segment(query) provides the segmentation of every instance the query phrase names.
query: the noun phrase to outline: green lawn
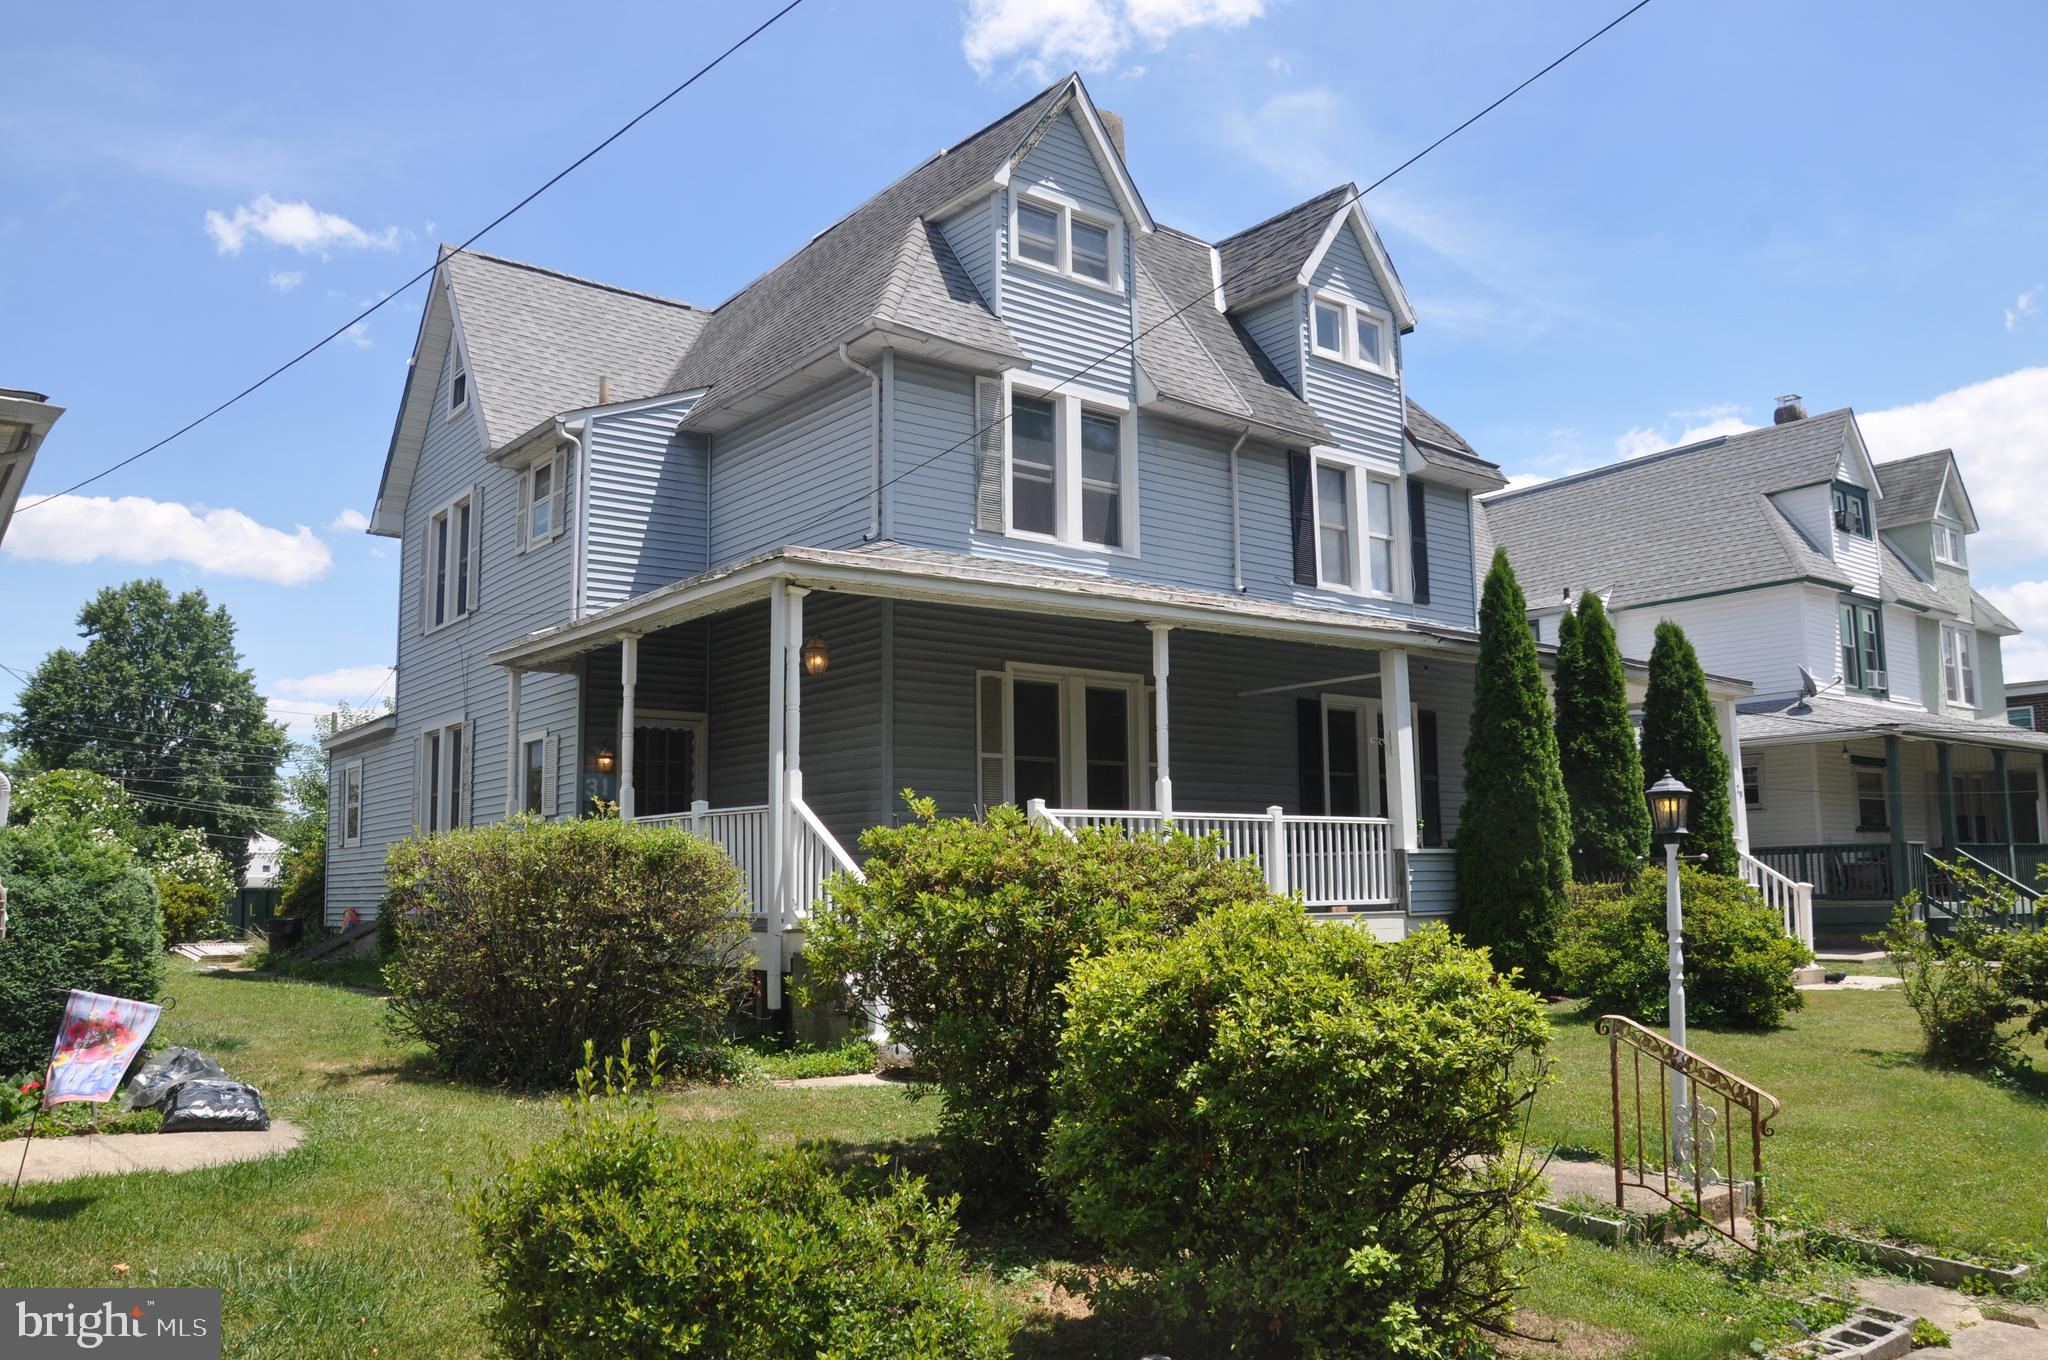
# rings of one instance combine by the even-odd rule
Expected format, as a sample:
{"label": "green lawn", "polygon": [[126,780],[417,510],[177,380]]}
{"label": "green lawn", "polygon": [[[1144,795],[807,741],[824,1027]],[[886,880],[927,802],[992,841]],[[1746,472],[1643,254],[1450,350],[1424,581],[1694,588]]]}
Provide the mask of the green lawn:
{"label": "green lawn", "polygon": [[[200,1047],[264,1090],[274,1112],[308,1127],[308,1143],[286,1158],[197,1172],[24,1188],[21,1210],[0,1216],[0,1285],[141,1282],[224,1288],[230,1356],[477,1356],[488,1352],[477,1318],[485,1303],[454,1199],[493,1149],[514,1149],[561,1126],[557,1103],[447,1084],[381,1029],[381,998],[309,982],[202,972],[176,963],[163,1040]],[[1771,1161],[1819,1206],[1842,1194],[1844,1222],[1863,1222],[1881,1209],[1901,1222],[1968,1230],[1977,1241],[2009,1235],[2043,1210],[2042,1168],[2022,1165],[2015,1149],[2048,1145],[2048,1103],[1967,1080],[1929,1075],[1897,1056],[1911,1045],[1910,1019],[1896,996],[1822,996],[1789,1032],[1760,1038],[1701,1037],[1706,1052],[1774,1087],[1789,1105]],[[1675,1360],[1735,1355],[1784,1312],[1784,1302],[1708,1267],[1572,1241],[1537,1269],[1526,1303],[1529,1331],[1565,1334],[1574,1355],[1639,1355]],[[688,1091],[664,1102],[677,1126],[746,1128],[767,1139],[827,1138],[851,1149],[904,1152],[928,1136],[937,1110],[892,1087],[793,1089],[754,1085]],[[1052,1285],[1073,1244],[996,1225],[969,1225],[964,1241],[976,1266],[1027,1310],[1019,1360],[1068,1360],[1162,1349],[1182,1360],[1201,1355],[1200,1343],[1162,1346],[1142,1328],[1094,1317]],[[1596,1147],[1605,1137],[1605,1049],[1584,1024],[1560,1014],[1559,1044],[1567,1079],[1545,1097],[1539,1121],[1549,1133]],[[1953,1158],[1962,1174],[1954,1191],[1930,1167],[1938,1150],[1975,1145],[1980,1159]],[[1869,1121],[1867,1151],[1856,1151],[1853,1114]]]}

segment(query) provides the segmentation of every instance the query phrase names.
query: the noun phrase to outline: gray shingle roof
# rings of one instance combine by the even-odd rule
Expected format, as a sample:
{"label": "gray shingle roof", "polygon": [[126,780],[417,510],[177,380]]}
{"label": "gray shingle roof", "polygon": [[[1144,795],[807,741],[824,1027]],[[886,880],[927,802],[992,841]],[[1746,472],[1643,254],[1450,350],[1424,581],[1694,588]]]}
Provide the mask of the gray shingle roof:
{"label": "gray shingle roof", "polygon": [[1137,356],[1146,376],[1163,396],[1294,434],[1308,442],[1326,442],[1334,437],[1308,404],[1301,400],[1251,337],[1231,319],[1215,310],[1209,245],[1185,233],[1163,227],[1137,241],[1138,270],[1136,296],[1141,337]]}
{"label": "gray shingle roof", "polygon": [[1486,515],[1494,540],[1506,549],[1529,598],[1552,598],[1565,588],[1610,591],[1610,606],[1619,608],[1805,577],[1848,588],[1844,572],[1806,540],[1767,497],[1771,492],[1832,480],[1848,441],[1854,416],[1845,409],[1615,464],[1489,499]]}
{"label": "gray shingle roof", "polygon": [[1877,468],[1884,494],[1877,508],[1878,521],[1882,527],[1925,522],[1933,518],[1941,489],[1952,458],[1951,451],[1942,450],[1879,464]]}
{"label": "gray shingle roof", "polygon": [[1878,703],[1823,696],[1806,699],[1770,699],[1738,703],[1738,723],[1742,743],[1824,741],[1858,735],[1895,734],[1941,740],[2048,751],[2048,735],[1987,720],[1981,721],[1923,712]]}
{"label": "gray shingle roof", "polygon": [[1970,608],[1966,616],[1979,629],[2015,636],[2022,631],[2018,625],[1975,589],[1969,591]]}
{"label": "gray shingle roof", "polygon": [[742,399],[830,348],[871,318],[899,316],[937,335],[1025,360],[936,230],[920,226],[921,218],[942,211],[976,186],[990,181],[1032,131],[1061,107],[1076,81],[1069,76],[945,152],[931,158],[840,220],[718,308],[698,343],[679,359],[665,386],[668,390],[711,389],[693,416],[704,414]]}
{"label": "gray shingle roof", "polygon": [[1406,403],[1406,431],[1421,452],[1425,463],[1470,477],[1484,478],[1496,486],[1506,486],[1507,480],[1496,464],[1481,457],[1462,436],[1410,398]]}
{"label": "gray shingle roof", "polygon": [[443,247],[444,264],[452,284],[469,357],[469,381],[484,417],[489,445],[498,447],[560,412],[598,404],[600,378],[608,378],[611,400],[631,400],[664,392],[674,360],[705,330],[710,314],[685,303],[635,292],[495,256]]}
{"label": "gray shingle roof", "polygon": [[1230,308],[1251,303],[1295,282],[1338,210],[1357,193],[1356,186],[1346,182],[1218,242],[1225,295]]}
{"label": "gray shingle roof", "polygon": [[1941,610],[1951,608],[1940,592],[1922,577],[1918,571],[1881,533],[1880,577],[1885,599],[1899,601],[1926,609]]}

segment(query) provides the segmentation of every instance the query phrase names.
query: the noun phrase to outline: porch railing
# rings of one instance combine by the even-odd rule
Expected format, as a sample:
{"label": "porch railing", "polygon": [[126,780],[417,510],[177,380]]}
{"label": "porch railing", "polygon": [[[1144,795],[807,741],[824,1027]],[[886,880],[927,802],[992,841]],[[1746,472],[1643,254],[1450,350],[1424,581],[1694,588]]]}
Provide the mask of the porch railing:
{"label": "porch railing", "polygon": [[2009,877],[2031,887],[2040,883],[2039,872],[2043,864],[2048,864],[2048,844],[2018,842],[2009,846],[2001,842],[1984,843],[1959,843],[1953,848],[1988,865]]}
{"label": "porch railing", "polygon": [[1904,882],[1898,882],[1890,844],[1882,842],[1787,845],[1751,848],[1750,857],[1789,879],[1812,885],[1814,901],[1841,902],[1897,901],[1915,886],[1916,868],[1925,844],[1908,841]]}
{"label": "porch railing", "polygon": [[2038,886],[2021,881],[1968,852],[1960,851],[1923,854],[1922,894],[1916,916],[1938,930],[1963,915],[1971,902],[1989,909],[1992,921],[2002,926],[2040,923],[2042,890]]}
{"label": "porch railing", "polygon": [[718,845],[741,870],[746,882],[751,914],[768,920],[772,929],[802,919],[823,893],[824,880],[834,872],[844,871],[861,878],[861,870],[809,806],[801,800],[793,800],[794,816],[790,839],[790,871],[786,910],[778,910],[774,899],[773,840],[771,810],[767,804],[715,809],[699,800],[689,812],[637,818],[640,823],[678,825]]}
{"label": "porch railing", "polygon": [[1813,920],[1813,887],[1811,883],[1796,880],[1749,854],[1741,854],[1739,861],[1741,874],[1779,916],[1786,933],[1809,949],[1814,947]]}
{"label": "porch railing", "polygon": [[1276,806],[1263,813],[1162,813],[1144,810],[1054,809],[1035,799],[1028,806],[1033,819],[1068,834],[1087,827],[1113,827],[1130,834],[1174,829],[1193,836],[1220,836],[1226,857],[1252,859],[1264,866],[1268,882],[1278,892],[1297,894],[1310,909],[1398,907],[1402,888],[1392,847],[1391,824],[1387,819],[1288,815]]}

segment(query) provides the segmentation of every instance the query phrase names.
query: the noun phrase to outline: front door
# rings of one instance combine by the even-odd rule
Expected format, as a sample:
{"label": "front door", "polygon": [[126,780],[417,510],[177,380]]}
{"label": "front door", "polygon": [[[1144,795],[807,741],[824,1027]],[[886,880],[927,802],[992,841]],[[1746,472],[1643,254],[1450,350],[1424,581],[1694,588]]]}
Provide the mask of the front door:
{"label": "front door", "polygon": [[1324,816],[1381,816],[1386,803],[1384,737],[1379,701],[1373,699],[1324,694],[1321,699],[1323,792],[1321,810]]}
{"label": "front door", "polygon": [[1067,674],[1019,670],[1008,675],[1009,800],[1021,806],[1040,798],[1049,806],[1105,810],[1138,808],[1147,805],[1140,778],[1145,688],[1139,678],[1095,673]]}
{"label": "front door", "polygon": [[634,728],[633,775],[635,815],[642,817],[688,813],[693,802],[706,796],[704,775],[706,722],[702,714],[637,713]]}

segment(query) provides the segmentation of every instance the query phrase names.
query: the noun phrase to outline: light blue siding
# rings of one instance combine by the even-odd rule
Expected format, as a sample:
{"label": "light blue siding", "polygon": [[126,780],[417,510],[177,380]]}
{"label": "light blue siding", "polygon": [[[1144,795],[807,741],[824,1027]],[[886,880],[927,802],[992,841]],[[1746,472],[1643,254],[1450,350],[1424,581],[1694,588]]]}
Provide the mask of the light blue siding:
{"label": "light blue siding", "polygon": [[857,546],[869,529],[876,417],[867,380],[852,375],[712,439],[710,468],[711,538],[709,565],[714,566],[792,542],[824,547]]}
{"label": "light blue siding", "polygon": [[1408,857],[1409,900],[1408,909],[1414,915],[1447,915],[1456,910],[1457,886],[1455,854],[1447,850],[1431,850],[1417,853]]}
{"label": "light blue siding", "polygon": [[[328,850],[326,881],[326,923],[338,927],[351,906],[365,919],[374,918],[376,905],[384,893],[383,866],[390,843],[410,833],[412,791],[410,767],[394,736],[364,738],[362,743],[333,753],[330,763]],[[362,762],[361,844],[353,847],[343,845],[343,770],[352,761]]]}
{"label": "light blue siding", "polygon": [[[1400,384],[1396,378],[1368,371],[1315,354],[1308,345],[1304,307],[1302,343],[1307,365],[1304,397],[1337,437],[1338,446],[1357,453],[1381,455],[1395,466],[1401,456],[1402,417]],[[1353,230],[1340,230],[1311,281],[1315,291],[1365,304],[1388,316],[1392,312]],[[1396,371],[1399,359],[1399,339],[1390,323],[1387,334],[1395,347]]]}
{"label": "light blue siding", "polygon": [[[1062,277],[1008,256],[1008,239],[1002,242],[1001,310],[1004,322],[1032,364],[1034,374],[1053,381],[1074,378],[1077,385],[1128,395],[1133,387],[1130,231],[1122,231],[1124,292],[1120,294]],[[1013,171],[1011,195],[1019,185],[1038,185],[1061,194],[1104,216],[1121,217],[1115,199],[1071,113],[1063,113]],[[1009,207],[1006,202],[1003,233],[1007,239]]]}
{"label": "light blue siding", "polygon": [[1301,392],[1304,339],[1304,296],[1299,289],[1292,289],[1286,293],[1246,312],[1240,319],[1248,332],[1297,393]]}
{"label": "light blue siding", "polygon": [[993,192],[986,198],[978,200],[940,222],[940,231],[988,306],[993,310],[999,307],[999,282],[998,243],[1001,236],[998,218],[1003,210],[1004,196]]}
{"label": "light blue siding", "polygon": [[695,402],[687,400],[591,418],[585,440],[590,465],[589,502],[586,511],[584,612],[606,607],[703,570],[707,563],[707,517],[704,440],[697,436],[676,436],[675,427]]}

